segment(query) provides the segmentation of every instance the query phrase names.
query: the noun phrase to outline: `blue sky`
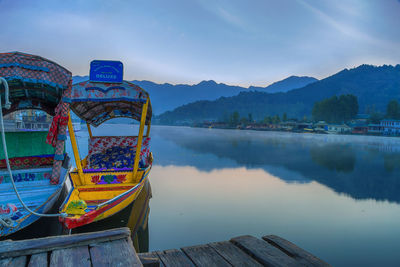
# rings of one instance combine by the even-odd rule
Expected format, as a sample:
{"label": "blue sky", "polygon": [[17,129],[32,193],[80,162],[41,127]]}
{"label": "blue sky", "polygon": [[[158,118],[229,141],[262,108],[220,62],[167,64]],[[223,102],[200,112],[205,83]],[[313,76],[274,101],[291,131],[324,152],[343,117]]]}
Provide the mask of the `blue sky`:
{"label": "blue sky", "polygon": [[2,21],[0,28],[0,48],[1,52],[18,51],[36,54],[53,60],[71,70],[74,75],[87,75],[90,60],[97,59],[120,60],[124,63],[125,79],[151,80],[155,82],[184,83],[194,84],[202,80],[208,80],[244,86],[255,85],[263,86],[291,75],[304,75],[324,78],[344,68],[350,68],[364,63],[379,65],[400,63],[400,1],[396,0],[170,0],[141,0],[131,1],[101,0],[97,1],[81,0],[62,1],[52,0],[42,1],[0,0],[0,14]]}

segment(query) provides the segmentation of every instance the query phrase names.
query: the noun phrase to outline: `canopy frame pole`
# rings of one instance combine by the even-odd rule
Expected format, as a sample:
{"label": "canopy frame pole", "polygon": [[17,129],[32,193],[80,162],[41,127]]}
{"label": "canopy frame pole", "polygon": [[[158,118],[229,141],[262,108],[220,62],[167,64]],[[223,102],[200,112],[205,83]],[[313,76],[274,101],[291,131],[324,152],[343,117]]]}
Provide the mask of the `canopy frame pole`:
{"label": "canopy frame pole", "polygon": [[144,127],[147,115],[147,111],[149,100],[147,99],[145,104],[143,105],[139,130],[137,142],[136,151],[134,162],[133,175],[133,179],[136,179],[139,163],[140,158],[142,141],[143,137]]}
{"label": "canopy frame pole", "polygon": [[149,120],[147,127],[146,137],[149,137],[150,132],[151,120]]}
{"label": "canopy frame pole", "polygon": [[74,156],[76,164],[78,171],[78,175],[80,179],[82,185],[84,185],[84,176],[83,172],[80,158],[75,136],[71,118],[71,117],[68,111],[69,118],[68,121],[68,129]]}
{"label": "canopy frame pole", "polygon": [[91,127],[89,123],[85,123],[87,124],[88,134],[89,132],[89,137],[92,138],[92,134]]}

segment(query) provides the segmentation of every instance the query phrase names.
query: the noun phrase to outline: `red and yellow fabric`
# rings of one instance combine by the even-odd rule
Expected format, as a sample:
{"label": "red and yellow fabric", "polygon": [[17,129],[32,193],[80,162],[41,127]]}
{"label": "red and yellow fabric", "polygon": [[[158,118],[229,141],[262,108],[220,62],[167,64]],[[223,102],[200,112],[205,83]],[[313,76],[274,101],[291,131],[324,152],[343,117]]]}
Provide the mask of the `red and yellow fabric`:
{"label": "red and yellow fabric", "polygon": [[[53,156],[55,155],[41,155],[43,156],[39,156],[19,157],[9,158],[10,165],[12,169],[35,168],[45,166],[49,166],[53,164]],[[0,161],[0,169],[4,169],[7,168],[5,159],[1,160]]]}
{"label": "red and yellow fabric", "polygon": [[68,121],[69,103],[64,100],[70,99],[71,94],[72,82],[72,78],[69,82],[67,90],[65,90],[63,96],[63,100],[59,104],[56,109],[56,117],[59,116],[59,119],[54,122],[58,125],[54,127],[57,129],[54,133],[50,131],[48,137],[48,141],[51,141],[54,147],[54,141],[55,143],[55,155],[51,180],[51,183],[56,184],[59,182],[59,177],[60,175],[63,158],[57,158],[57,156],[64,155],[65,139],[63,138],[57,138],[57,136],[66,136],[66,131],[67,125],[66,121]]}

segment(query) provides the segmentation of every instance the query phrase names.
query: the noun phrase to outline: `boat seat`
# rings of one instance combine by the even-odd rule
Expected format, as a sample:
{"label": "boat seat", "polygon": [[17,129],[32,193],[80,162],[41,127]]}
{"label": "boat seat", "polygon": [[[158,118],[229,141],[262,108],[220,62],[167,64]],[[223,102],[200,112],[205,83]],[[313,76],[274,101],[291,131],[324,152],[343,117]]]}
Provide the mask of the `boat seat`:
{"label": "boat seat", "polygon": [[[89,152],[87,158],[87,168],[94,169],[100,169],[104,168],[108,169],[123,168],[133,168],[134,159],[136,151],[137,141],[137,137],[127,136],[108,136],[100,137],[99,136],[90,138],[89,143]],[[144,137],[142,142],[141,155],[140,153],[141,158],[139,164],[143,167],[148,166],[149,155],[150,153],[149,147],[150,137]]]}
{"label": "boat seat", "polygon": [[104,169],[127,168],[132,168],[134,163],[135,153],[134,149],[131,147],[111,147],[100,153],[93,154],[87,159],[90,163],[89,167],[93,169],[101,169],[106,168]]}

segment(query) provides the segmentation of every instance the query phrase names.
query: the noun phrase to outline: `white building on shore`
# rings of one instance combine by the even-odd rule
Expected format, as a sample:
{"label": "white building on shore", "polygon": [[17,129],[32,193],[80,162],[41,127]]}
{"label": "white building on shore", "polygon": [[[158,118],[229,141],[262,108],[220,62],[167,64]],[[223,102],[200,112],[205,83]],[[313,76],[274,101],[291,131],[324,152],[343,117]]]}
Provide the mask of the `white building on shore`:
{"label": "white building on shore", "polygon": [[381,121],[380,124],[383,128],[383,134],[386,135],[400,135],[400,120],[389,119],[385,119]]}

